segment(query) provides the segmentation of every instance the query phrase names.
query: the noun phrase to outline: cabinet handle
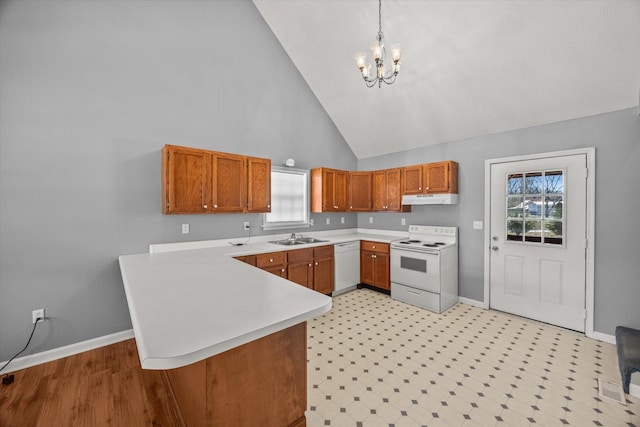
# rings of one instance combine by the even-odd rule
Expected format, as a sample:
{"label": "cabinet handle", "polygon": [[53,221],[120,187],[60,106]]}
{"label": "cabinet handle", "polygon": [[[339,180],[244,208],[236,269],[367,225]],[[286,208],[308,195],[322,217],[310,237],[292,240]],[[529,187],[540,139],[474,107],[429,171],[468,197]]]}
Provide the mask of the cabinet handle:
{"label": "cabinet handle", "polygon": [[267,205],[267,209],[268,208],[272,207],[269,205],[271,204]]}
{"label": "cabinet handle", "polygon": [[273,261],[273,259],[269,259],[269,262],[272,263]]}
{"label": "cabinet handle", "polygon": [[312,266],[311,262],[309,265],[308,263],[308,267],[312,267]]}
{"label": "cabinet handle", "polygon": [[377,247],[374,245],[372,245],[372,248],[374,249]]}
{"label": "cabinet handle", "polygon": [[203,206],[204,209],[207,209],[208,206],[205,204]]}
{"label": "cabinet handle", "polygon": [[218,205],[216,204],[214,204],[214,208],[218,208]]}
{"label": "cabinet handle", "polygon": [[316,267],[318,264],[318,262],[315,262]]}
{"label": "cabinet handle", "polygon": [[417,188],[419,189],[420,192],[422,189],[422,187]]}

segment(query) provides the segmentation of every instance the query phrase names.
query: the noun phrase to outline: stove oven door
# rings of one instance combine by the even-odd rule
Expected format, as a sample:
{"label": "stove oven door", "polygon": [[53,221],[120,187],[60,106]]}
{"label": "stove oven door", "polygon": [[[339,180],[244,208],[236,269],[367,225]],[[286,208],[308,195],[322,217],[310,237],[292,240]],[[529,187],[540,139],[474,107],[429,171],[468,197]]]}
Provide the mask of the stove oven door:
{"label": "stove oven door", "polygon": [[398,248],[392,247],[390,253],[391,258],[390,265],[390,274],[391,282],[400,284],[414,288],[436,293],[440,293],[440,268],[439,255],[438,251],[422,250],[415,250],[407,248]]}

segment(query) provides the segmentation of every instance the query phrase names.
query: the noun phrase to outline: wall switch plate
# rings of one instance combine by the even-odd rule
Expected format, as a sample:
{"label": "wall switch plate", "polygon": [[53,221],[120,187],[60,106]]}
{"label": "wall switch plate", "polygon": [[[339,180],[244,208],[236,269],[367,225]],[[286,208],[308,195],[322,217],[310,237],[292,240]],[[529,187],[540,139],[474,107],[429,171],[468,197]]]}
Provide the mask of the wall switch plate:
{"label": "wall switch plate", "polygon": [[42,309],[33,310],[32,313],[32,323],[35,324],[37,320],[38,319],[42,319],[38,322],[44,322],[45,318],[45,312],[44,308],[40,308]]}
{"label": "wall switch plate", "polygon": [[341,224],[345,224],[345,217],[341,217]]}
{"label": "wall switch plate", "polygon": [[309,220],[310,226],[314,226],[314,219],[312,218]]}
{"label": "wall switch plate", "polygon": [[330,218],[326,218],[326,224],[329,225],[330,225]]}
{"label": "wall switch plate", "polygon": [[250,222],[248,221],[244,221],[243,225],[243,229],[246,230],[250,230]]}
{"label": "wall switch plate", "polygon": [[483,222],[481,221],[473,221],[473,229],[481,230],[483,227]]}
{"label": "wall switch plate", "polygon": [[189,232],[189,224],[182,224],[182,234],[188,234]]}
{"label": "wall switch plate", "polygon": [[406,218],[401,218],[401,225],[406,225]]}
{"label": "wall switch plate", "polygon": [[370,224],[373,223],[373,217],[369,217],[369,222]]}

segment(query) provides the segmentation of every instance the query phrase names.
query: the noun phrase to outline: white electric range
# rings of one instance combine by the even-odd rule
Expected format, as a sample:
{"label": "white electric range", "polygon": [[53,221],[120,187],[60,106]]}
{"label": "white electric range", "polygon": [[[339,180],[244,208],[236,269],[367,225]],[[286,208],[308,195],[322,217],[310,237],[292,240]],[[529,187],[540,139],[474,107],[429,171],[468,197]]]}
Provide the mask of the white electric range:
{"label": "white electric range", "polygon": [[458,302],[458,246],[457,227],[414,225],[409,225],[409,239],[402,239],[391,242],[390,251],[390,258],[391,298],[411,304],[440,314]]}

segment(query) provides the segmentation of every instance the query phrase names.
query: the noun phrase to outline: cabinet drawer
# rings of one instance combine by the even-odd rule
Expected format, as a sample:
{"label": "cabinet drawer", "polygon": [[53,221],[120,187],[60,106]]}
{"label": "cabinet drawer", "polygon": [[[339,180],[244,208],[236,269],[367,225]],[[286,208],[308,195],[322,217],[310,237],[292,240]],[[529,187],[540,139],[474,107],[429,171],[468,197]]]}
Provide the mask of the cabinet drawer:
{"label": "cabinet drawer", "polygon": [[289,264],[290,263],[305,260],[311,260],[313,257],[313,248],[303,248],[305,249],[290,250],[287,255]]}
{"label": "cabinet drawer", "polygon": [[334,246],[332,245],[324,245],[326,246],[322,246],[313,248],[313,257],[316,258],[321,258],[330,257],[334,255]]}
{"label": "cabinet drawer", "polygon": [[367,241],[361,241],[361,250],[371,251],[381,253],[389,253],[389,245],[390,244],[386,243]]}
{"label": "cabinet drawer", "polygon": [[284,252],[275,252],[271,253],[260,254],[256,255],[256,266],[260,268],[276,265],[281,265],[285,263],[286,253]]}

